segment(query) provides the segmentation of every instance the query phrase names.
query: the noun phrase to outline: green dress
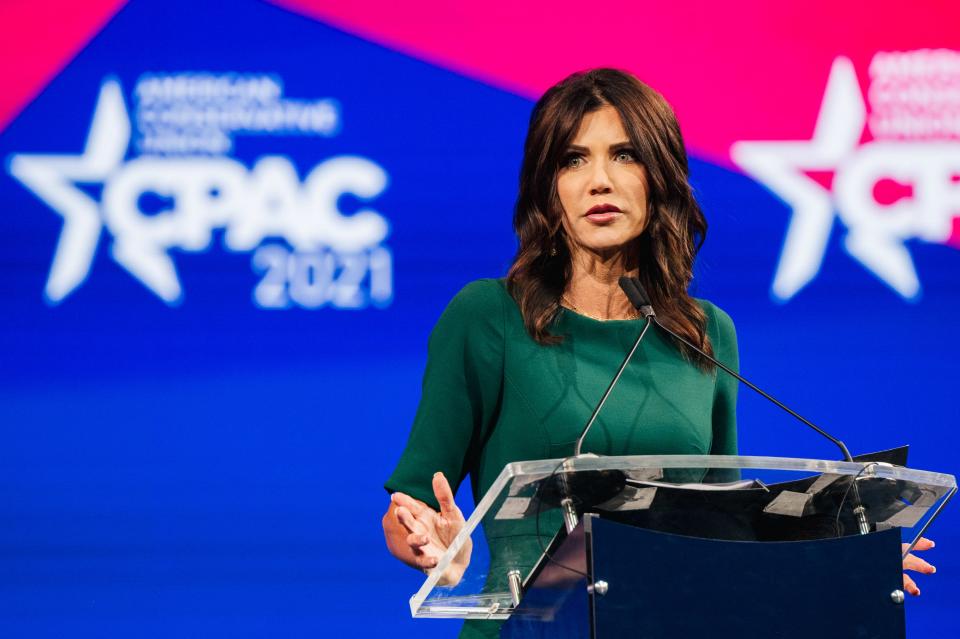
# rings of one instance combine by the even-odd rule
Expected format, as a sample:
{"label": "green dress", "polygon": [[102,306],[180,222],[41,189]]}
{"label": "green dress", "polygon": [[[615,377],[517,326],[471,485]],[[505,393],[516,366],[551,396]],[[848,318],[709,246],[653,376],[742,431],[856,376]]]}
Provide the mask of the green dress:
{"label": "green dress", "polygon": [[[643,324],[643,320],[595,320],[566,309],[561,311],[551,332],[565,337],[559,345],[541,346],[528,335],[520,313],[503,280],[486,279],[469,283],[449,304],[431,334],[419,408],[400,462],[386,483],[387,491],[400,491],[437,508],[432,491],[432,474],[442,470],[454,489],[469,475],[474,499],[479,501],[508,462],[570,456],[582,429]],[[736,454],[736,380],[720,371],[703,372],[688,361],[654,328],[650,329],[584,442],[583,451],[604,455],[653,454]],[[717,358],[737,370],[738,358],[735,329],[729,316],[710,302],[698,300],[708,317],[708,332]],[[467,622],[460,637],[496,637],[500,626],[494,621]],[[539,544],[534,535],[524,544],[511,534],[510,551],[530,555],[521,563],[530,567],[539,555]],[[499,559],[497,533],[486,530],[491,553],[491,575]]]}

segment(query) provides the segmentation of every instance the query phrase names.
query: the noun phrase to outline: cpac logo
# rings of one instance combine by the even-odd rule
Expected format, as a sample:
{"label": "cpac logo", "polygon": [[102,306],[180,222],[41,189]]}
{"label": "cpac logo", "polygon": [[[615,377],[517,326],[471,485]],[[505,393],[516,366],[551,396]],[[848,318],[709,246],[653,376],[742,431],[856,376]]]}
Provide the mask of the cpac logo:
{"label": "cpac logo", "polygon": [[[810,141],[737,142],[730,151],[734,162],[794,208],[772,287],[774,297],[785,302],[810,282],[820,269],[835,217],[845,225],[844,250],[905,299],[917,299],[921,286],[905,241],[916,240],[960,246],[960,108],[960,52],[922,50],[909,52],[875,54],[870,66],[870,116],[851,60],[838,57],[833,64],[814,134]],[[816,179],[816,173],[832,175],[832,182]]]}
{"label": "cpac logo", "polygon": [[[325,305],[346,308],[388,304],[392,294],[391,260],[389,250],[381,244],[389,232],[389,223],[376,211],[366,208],[346,216],[337,209],[337,201],[345,192],[367,201],[385,190],[389,177],[379,165],[359,156],[335,156],[315,166],[301,183],[290,160],[282,156],[263,156],[249,169],[233,158],[215,155],[142,155],[123,162],[131,141],[131,123],[119,83],[113,80],[104,81],[82,155],[13,155],[9,172],[63,217],[63,225],[45,290],[47,301],[56,305],[77,289],[89,274],[101,232],[105,227],[112,237],[111,257],[168,305],[179,302],[184,294],[170,251],[207,251],[212,245],[215,230],[224,228],[223,245],[229,251],[255,251],[252,267],[263,275],[252,296],[261,307],[285,308],[294,305],[315,309]],[[167,202],[164,209],[148,213],[141,209],[144,196]],[[100,202],[77,185],[102,184]],[[262,243],[272,238],[286,243]]]}

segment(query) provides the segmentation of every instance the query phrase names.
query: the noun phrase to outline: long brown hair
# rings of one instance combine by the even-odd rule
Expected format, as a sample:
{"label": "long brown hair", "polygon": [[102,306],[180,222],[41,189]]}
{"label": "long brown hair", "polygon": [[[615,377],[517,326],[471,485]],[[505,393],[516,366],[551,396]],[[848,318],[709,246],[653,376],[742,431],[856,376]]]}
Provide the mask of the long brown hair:
{"label": "long brown hair", "polygon": [[[563,338],[550,332],[571,273],[569,248],[563,239],[562,222],[563,210],[557,190],[557,176],[568,148],[578,130],[584,115],[608,105],[616,109],[648,178],[649,222],[637,240],[640,278],[662,323],[711,354],[712,350],[706,330],[706,314],[686,291],[693,276],[693,262],[705,238],[707,223],[690,187],[688,161],[679,125],[671,107],[660,94],[629,73],[615,69],[603,68],[573,74],[548,90],[534,106],[526,139],[513,225],[519,239],[519,248],[507,277],[508,289],[518,304],[528,333],[540,344],[556,344]],[[709,363],[678,342],[682,354],[705,370],[711,369]]]}

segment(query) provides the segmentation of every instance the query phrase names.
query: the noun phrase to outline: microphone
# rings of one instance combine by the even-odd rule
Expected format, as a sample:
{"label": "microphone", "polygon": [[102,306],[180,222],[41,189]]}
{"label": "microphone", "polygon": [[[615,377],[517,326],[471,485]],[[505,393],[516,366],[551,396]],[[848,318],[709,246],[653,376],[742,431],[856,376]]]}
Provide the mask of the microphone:
{"label": "microphone", "polygon": [[634,307],[648,319],[647,326],[651,322],[655,323],[660,329],[698,353],[766,399],[833,443],[840,449],[845,461],[854,461],[845,444],[791,409],[775,398],[767,393],[739,374],[698,347],[665,326],[658,320],[650,303],[650,299],[642,284],[638,278],[621,277],[619,281],[621,287]]}
{"label": "microphone", "polygon": [[655,313],[649,301],[649,297],[638,279],[622,276],[618,281],[621,288],[625,293],[631,303],[645,318],[650,317],[655,317]]}

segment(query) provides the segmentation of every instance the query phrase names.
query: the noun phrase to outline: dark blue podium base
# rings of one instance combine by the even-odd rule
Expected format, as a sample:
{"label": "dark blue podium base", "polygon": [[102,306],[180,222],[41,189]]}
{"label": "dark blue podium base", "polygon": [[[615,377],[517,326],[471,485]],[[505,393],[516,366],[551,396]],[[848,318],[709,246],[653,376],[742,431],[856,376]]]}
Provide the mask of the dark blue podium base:
{"label": "dark blue podium base", "polygon": [[[902,639],[905,635],[904,605],[895,603],[890,594],[902,587],[899,529],[893,529],[868,535],[804,541],[774,542],[722,541],[655,532],[587,515],[581,525],[584,535],[574,534],[564,541],[557,555],[582,555],[590,577],[557,579],[557,570],[544,569],[528,589],[518,612],[504,625],[501,636],[515,639],[640,637],[647,639],[707,638],[714,639],[757,637],[785,639],[829,637],[867,639]],[[610,586],[605,595],[588,594],[586,585],[602,579]]]}

